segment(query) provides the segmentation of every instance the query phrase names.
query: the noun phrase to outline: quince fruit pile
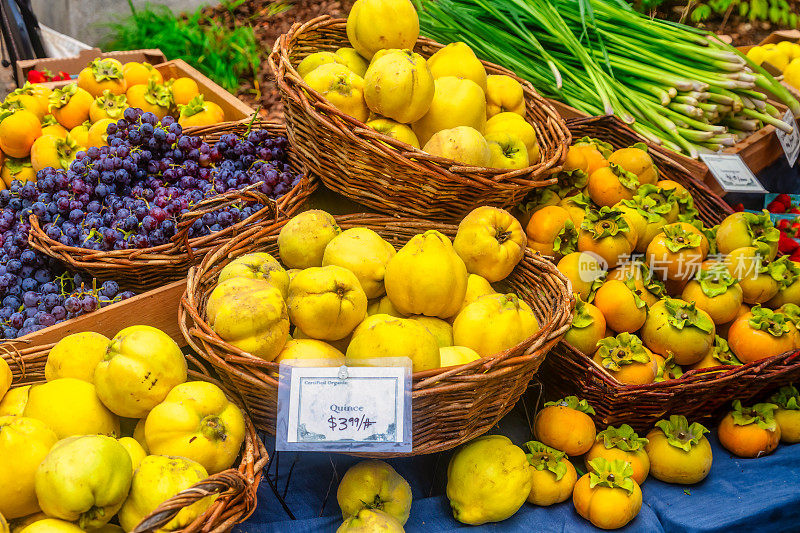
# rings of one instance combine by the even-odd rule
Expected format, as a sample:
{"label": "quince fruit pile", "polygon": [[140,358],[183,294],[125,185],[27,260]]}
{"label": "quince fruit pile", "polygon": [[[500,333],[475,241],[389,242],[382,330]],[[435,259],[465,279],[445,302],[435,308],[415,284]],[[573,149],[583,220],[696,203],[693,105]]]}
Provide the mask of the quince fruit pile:
{"label": "quince fruit pile", "polygon": [[488,75],[472,49],[463,42],[449,43],[426,60],[413,50],[419,35],[418,16],[411,0],[357,0],[350,11],[347,21],[347,35],[352,47],[310,53],[296,67],[307,85],[320,94],[334,107],[380,133],[425,152],[465,165],[513,170],[535,165],[539,162],[540,152],[535,128],[526,120],[526,105],[522,84],[507,75]]}
{"label": "quince fruit pile", "polygon": [[778,43],[771,43],[750,48],[747,53],[747,57],[759,65],[763,63],[768,63],[782,72],[784,77],[784,81],[796,89],[800,91],[800,43],[787,41],[782,41]]}
{"label": "quince fruit pile", "polygon": [[0,106],[0,165],[2,169],[0,189],[10,186],[14,180],[35,181],[37,171],[47,167],[67,169],[78,152],[92,146],[99,147],[106,146],[106,130],[108,125],[121,119],[126,108],[135,107],[155,114],[160,120],[170,112],[179,117],[178,122],[184,127],[213,125],[225,120],[224,111],[216,103],[205,100],[194,80],[185,76],[164,81],[162,74],[148,63],[130,62],[124,64],[113,58],[97,58],[81,71],[76,82],[52,90],[43,84],[26,82],[24,86],[10,93]]}
{"label": "quince fruit pile", "polygon": [[478,207],[463,219],[454,240],[435,230],[420,232],[399,249],[369,228],[356,227],[342,231],[328,212],[309,210],[290,219],[278,236],[279,259],[261,251],[236,258],[220,271],[218,283],[209,296],[206,309],[207,322],[222,339],[240,350],[265,360],[317,366],[364,365],[377,358],[410,357],[415,372],[468,363],[483,357],[491,357],[517,345],[539,330],[538,320],[531,308],[514,294],[498,294],[490,284],[504,280],[524,256],[525,238],[521,225],[509,212],[492,207]]}
{"label": "quince fruit pile", "polygon": [[[29,533],[40,531],[78,531],[101,528],[129,531],[163,502],[212,474],[232,467],[245,437],[245,420],[242,412],[215,384],[199,381],[187,382],[187,363],[178,345],[166,334],[151,326],[131,326],[109,339],[98,333],[84,332],[66,336],[51,349],[45,367],[46,382],[10,389],[11,373],[7,364],[0,358],[0,516],[11,521],[11,527]],[[208,509],[217,496],[209,496],[181,510],[163,529],[167,531],[185,527]]]}
{"label": "quince fruit pile", "polygon": [[644,143],[616,150],[605,141],[584,137],[571,146],[557,185],[539,190],[520,206],[530,248],[557,261],[559,270],[570,280],[578,300],[566,342],[594,361],[620,383],[636,385],[679,378],[688,370],[748,363],[800,348],[800,266],[787,256],[777,257],[781,236],[767,213],[736,212],[711,228],[700,220],[690,192],[676,181],[662,179]]}

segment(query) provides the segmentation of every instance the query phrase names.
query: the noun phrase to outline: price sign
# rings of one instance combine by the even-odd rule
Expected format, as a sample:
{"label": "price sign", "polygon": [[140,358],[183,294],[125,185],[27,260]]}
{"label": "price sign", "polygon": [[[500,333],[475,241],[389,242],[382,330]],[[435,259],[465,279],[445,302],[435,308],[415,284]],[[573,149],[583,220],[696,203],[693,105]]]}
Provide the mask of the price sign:
{"label": "price sign", "polygon": [[744,162],[738,154],[721,154],[700,154],[701,160],[705,163],[716,180],[726,192],[755,193],[765,193],[767,192],[749,168]]}
{"label": "price sign", "polygon": [[[411,370],[410,359],[402,358],[402,366],[358,367],[299,367],[281,363],[276,431],[276,449],[281,450],[360,452],[411,452]],[[379,364],[387,364],[385,359]]]}
{"label": "price sign", "polygon": [[795,120],[795,118],[790,110],[787,110],[783,117],[783,121],[793,125],[793,129],[792,133],[786,133],[780,129],[776,129],[776,134],[787,158],[790,166],[793,166],[797,160],[800,153],[800,132]]}

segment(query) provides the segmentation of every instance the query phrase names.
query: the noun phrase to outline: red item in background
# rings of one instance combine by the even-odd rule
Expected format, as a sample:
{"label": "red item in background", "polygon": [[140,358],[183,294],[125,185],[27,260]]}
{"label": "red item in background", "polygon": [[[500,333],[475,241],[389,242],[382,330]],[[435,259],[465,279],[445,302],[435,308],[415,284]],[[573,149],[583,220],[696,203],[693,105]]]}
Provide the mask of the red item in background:
{"label": "red item in background", "polygon": [[785,193],[781,193],[776,196],[773,201],[779,202],[783,204],[788,208],[792,206],[792,201],[790,195]]}
{"label": "red item in background", "polygon": [[794,255],[800,247],[800,243],[799,243],[792,238],[788,236],[784,233],[780,232],[778,248],[779,252],[783,255],[791,254]]}
{"label": "red item in background", "polygon": [[771,213],[782,213],[786,212],[787,206],[781,202],[776,201],[778,200],[774,200],[767,205],[767,210]]}
{"label": "red item in background", "polygon": [[71,79],[71,75],[68,73],[64,71],[60,71],[56,74],[59,76],[60,76],[62,80],[69,80]]}
{"label": "red item in background", "polygon": [[776,227],[780,230],[787,230],[789,227],[790,223],[789,219],[781,219],[777,221]]}
{"label": "red item in background", "polygon": [[27,81],[31,83],[43,83],[48,81],[48,80],[44,73],[36,70],[30,70],[27,74]]}
{"label": "red item in background", "polygon": [[735,212],[743,212],[745,209],[743,203],[739,203],[734,206],[732,206]]}

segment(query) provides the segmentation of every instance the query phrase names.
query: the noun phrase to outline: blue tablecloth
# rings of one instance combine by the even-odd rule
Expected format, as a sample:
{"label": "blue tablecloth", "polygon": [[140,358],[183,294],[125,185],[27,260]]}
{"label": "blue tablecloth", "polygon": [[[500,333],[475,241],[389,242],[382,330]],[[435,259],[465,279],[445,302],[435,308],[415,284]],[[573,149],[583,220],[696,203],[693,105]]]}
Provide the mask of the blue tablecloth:
{"label": "blue tablecloth", "polygon": [[[779,447],[773,455],[757,459],[741,459],[733,457],[720,446],[714,434],[710,436],[714,458],[711,472],[703,482],[693,486],[668,485],[650,477],[643,484],[644,503],[639,514],[622,532],[702,532],[723,531],[727,533],[760,531],[781,532],[800,531],[800,445]],[[266,480],[260,484],[258,509],[249,520],[236,528],[238,533],[335,531],[342,521],[336,500],[337,479],[358,459],[342,455],[283,452],[278,457],[276,485],[296,519],[290,520]],[[406,531],[451,531],[467,527],[452,518],[444,489],[449,452],[432,456],[388,460],[411,485],[414,499]],[[511,518],[504,522],[469,528],[476,532],[503,531],[570,532],[599,531],[577,514],[569,501],[547,508],[526,504]],[[493,432],[505,434],[519,445],[531,438],[527,424],[509,414]],[[274,464],[271,472],[274,479],[276,470]]]}

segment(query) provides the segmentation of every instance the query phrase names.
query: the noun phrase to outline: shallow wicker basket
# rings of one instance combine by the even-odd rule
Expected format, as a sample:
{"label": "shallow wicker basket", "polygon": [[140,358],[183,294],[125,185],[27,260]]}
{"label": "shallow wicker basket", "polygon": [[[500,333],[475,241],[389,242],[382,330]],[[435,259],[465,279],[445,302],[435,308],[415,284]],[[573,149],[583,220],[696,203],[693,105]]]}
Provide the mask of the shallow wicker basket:
{"label": "shallow wicker basket", "polygon": [[[598,364],[563,341],[551,351],[536,377],[545,386],[545,396],[549,399],[571,395],[577,395],[587,400],[596,411],[595,419],[599,426],[629,424],[639,431],[647,431],[660,419],[671,414],[681,414],[692,420],[711,420],[734,399],[746,400],[760,397],[765,393],[784,384],[800,379],[800,352],[792,352],[741,366],[723,366],[686,372],[681,378],[643,385],[622,385]],[[702,220],[709,225],[716,225],[733,211],[728,205],[676,161],[671,152],[647,142],[613,116],[567,120],[573,138],[591,136],[608,142],[616,148],[626,147],[638,142],[646,142],[663,179],[673,180],[685,186],[691,193]]]}
{"label": "shallow wicker basket", "polygon": [[[530,85],[502,67],[484,62],[487,73],[511,75],[523,84],[527,106],[527,120],[535,127],[541,149],[540,160],[528,168],[512,171],[460,165],[450,160],[430,155],[375,131],[335,108],[303,81],[295,68],[305,56],[321,50],[333,51],[348,44],[344,20],[322,16],[302,24],[298,23],[276,41],[269,61],[282,98],[289,137],[306,171],[319,176],[328,188],[380,212],[450,222],[458,220],[475,207],[486,205],[509,208],[517,204],[532,189],[549,184],[548,178],[561,167],[569,142],[569,134],[561,117]],[[427,58],[444,45],[420,37],[414,50]]]}
{"label": "shallow wicker basket", "polygon": [[[510,410],[523,393],[550,349],[559,341],[569,326],[574,301],[567,281],[550,262],[529,252],[509,277],[497,286],[502,290],[516,292],[534,311],[542,327],[539,332],[512,348],[492,358],[484,358],[462,366],[414,373],[412,377],[413,454],[425,454],[447,450],[486,432]],[[227,343],[217,336],[205,320],[205,304],[215,285],[219,271],[234,258],[253,251],[265,251],[278,257],[277,236],[285,220],[268,227],[252,229],[234,242],[229,242],[207,256],[201,264],[191,269],[187,282],[187,290],[179,310],[179,324],[186,339],[203,359],[210,362],[220,376],[238,389],[258,429],[274,434],[278,381],[270,374],[278,374],[278,364],[262,360]],[[432,228],[450,236],[455,235],[456,226],[433,223],[416,219],[396,219],[379,215],[359,215],[335,217],[340,228],[369,227],[398,248],[417,234]]]}
{"label": "shallow wicker basket", "polygon": [[[248,518],[255,509],[257,501],[257,489],[262,477],[262,472],[268,461],[268,454],[250,419],[246,416],[246,436],[236,466],[213,475],[183,491],[166,501],[141,521],[134,530],[135,533],[147,533],[154,532],[174,518],[180,510],[209,495],[218,494],[218,498],[207,511],[186,527],[177,531],[182,533],[213,532],[224,532]],[[12,387],[44,383],[44,368],[49,352],[55,344],[28,346],[23,341],[8,341],[0,345],[0,355],[10,366],[13,378]],[[211,381],[225,388],[224,386],[210,377],[202,364],[188,356],[190,367],[198,369],[190,371],[190,379]],[[237,398],[226,391],[231,399],[241,405]]]}
{"label": "shallow wicker basket", "polygon": [[[240,191],[231,191],[204,201],[180,218],[175,236],[167,244],[144,249],[105,251],[97,251],[71,246],[66,246],[48,237],[32,215],[28,243],[35,249],[58,260],[71,270],[86,273],[100,280],[113,279],[125,288],[137,291],[144,291],[184,277],[189,267],[197,263],[213,248],[237,235],[250,225],[274,221],[280,217],[289,216],[301,207],[316,187],[316,183],[307,173],[296,186],[275,202],[258,191],[258,187],[252,186]],[[242,201],[260,202],[266,206],[248,218],[221,231],[210,235],[188,239],[188,231],[193,222],[205,214]],[[257,120],[252,123],[229,123],[194,129],[193,134],[200,136],[207,142],[216,142],[223,134],[230,133],[242,134],[250,129],[265,129],[274,135],[287,135],[283,125]],[[290,148],[289,159],[295,169],[301,169],[295,154]]]}

